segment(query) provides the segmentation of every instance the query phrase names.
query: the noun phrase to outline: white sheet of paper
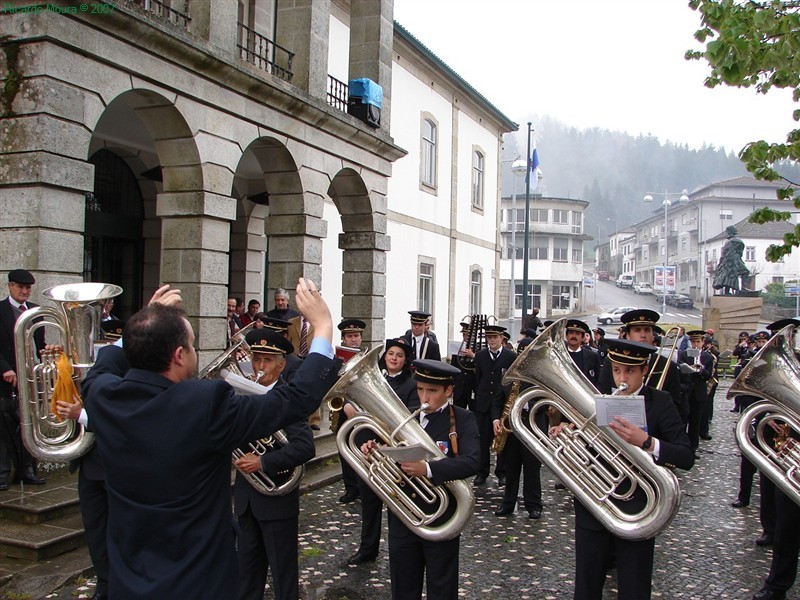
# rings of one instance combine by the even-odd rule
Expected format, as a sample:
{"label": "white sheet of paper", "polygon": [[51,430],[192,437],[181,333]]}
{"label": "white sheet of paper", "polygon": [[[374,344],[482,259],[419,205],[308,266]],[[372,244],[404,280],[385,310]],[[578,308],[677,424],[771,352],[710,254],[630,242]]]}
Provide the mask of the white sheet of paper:
{"label": "white sheet of paper", "polygon": [[623,396],[599,395],[595,396],[596,408],[596,421],[598,426],[608,426],[617,416],[625,418],[634,425],[647,431],[644,396]]}
{"label": "white sheet of paper", "polygon": [[413,462],[423,460],[428,460],[436,456],[432,452],[420,444],[412,444],[414,445],[393,447],[387,446],[381,446],[380,451],[387,456],[400,463],[405,462]]}

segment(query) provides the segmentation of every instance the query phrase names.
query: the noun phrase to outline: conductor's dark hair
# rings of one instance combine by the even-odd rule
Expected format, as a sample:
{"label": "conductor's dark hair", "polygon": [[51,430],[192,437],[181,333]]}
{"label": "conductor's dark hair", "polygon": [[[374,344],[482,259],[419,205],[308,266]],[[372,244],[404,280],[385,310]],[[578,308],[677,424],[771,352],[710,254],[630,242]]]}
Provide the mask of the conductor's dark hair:
{"label": "conductor's dark hair", "polygon": [[141,309],[127,321],[123,334],[123,349],[131,367],[157,373],[164,373],[169,369],[173,352],[179,347],[187,347],[189,343],[189,333],[184,321],[185,313],[179,308],[154,304]]}

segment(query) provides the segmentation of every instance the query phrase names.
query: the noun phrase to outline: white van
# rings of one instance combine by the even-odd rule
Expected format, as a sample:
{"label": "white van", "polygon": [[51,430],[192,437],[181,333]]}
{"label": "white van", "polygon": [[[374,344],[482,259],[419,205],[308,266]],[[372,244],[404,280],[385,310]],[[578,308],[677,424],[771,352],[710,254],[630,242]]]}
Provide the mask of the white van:
{"label": "white van", "polygon": [[634,277],[631,275],[627,275],[623,274],[618,277],[616,281],[616,286],[622,288],[632,288],[634,281]]}

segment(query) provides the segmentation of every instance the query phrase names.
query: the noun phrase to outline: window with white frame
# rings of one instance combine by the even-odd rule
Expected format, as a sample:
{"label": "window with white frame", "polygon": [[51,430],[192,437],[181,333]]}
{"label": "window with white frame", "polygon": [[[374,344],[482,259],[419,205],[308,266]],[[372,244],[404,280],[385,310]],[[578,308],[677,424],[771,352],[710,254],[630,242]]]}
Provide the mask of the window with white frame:
{"label": "window with white frame", "polygon": [[533,236],[530,248],[530,258],[536,260],[548,260],[548,238],[544,236]]}
{"label": "window with white frame", "polygon": [[719,214],[720,216],[720,220],[732,220],[733,218],[733,210],[729,209],[721,209]]}
{"label": "window with white frame", "polygon": [[[529,309],[534,308],[541,309],[541,285],[529,284],[528,287],[528,299]],[[515,286],[515,310],[522,310],[522,299],[523,285],[518,283]]]}
{"label": "window with white frame", "polygon": [[753,262],[755,259],[756,248],[753,246],[746,246],[745,251],[745,261]]}
{"label": "window with white frame", "polygon": [[509,226],[509,230],[519,232],[524,231],[524,218],[525,212],[523,208],[518,208],[514,209],[506,209],[506,219]]}
{"label": "window with white frame", "polygon": [[531,221],[541,223],[548,223],[548,209],[531,209],[530,212]]}
{"label": "window with white frame", "polygon": [[432,119],[426,118],[422,122],[421,146],[422,146],[421,158],[422,162],[421,167],[421,180],[422,184],[432,187],[436,187],[437,151],[437,125]]}
{"label": "window with white frame", "polygon": [[573,241],[572,258],[572,263],[582,263],[583,259],[583,255],[582,242],[575,240]]}
{"label": "window with white frame", "polygon": [[553,261],[558,262],[567,262],[569,259],[568,252],[569,250],[568,245],[569,247],[568,238],[553,238]]}
{"label": "window with white frame", "polygon": [[572,211],[572,234],[580,234],[582,231],[582,214],[577,211]]}
{"label": "window with white frame", "polygon": [[417,309],[423,311],[431,313],[433,312],[434,264],[420,260],[418,267],[418,292]]}
{"label": "window with white frame", "polygon": [[[472,203],[473,207],[483,209],[484,187],[484,154],[478,150],[473,151],[472,180]],[[474,312],[470,314],[480,314]]]}
{"label": "window with white frame", "polygon": [[551,306],[554,309],[570,309],[571,291],[571,286],[567,285],[555,285],[552,287]]}
{"label": "window with white frame", "polygon": [[482,280],[482,274],[479,268],[473,268],[470,275],[470,314],[472,315],[481,314]]}
{"label": "window with white frame", "polygon": [[561,210],[553,209],[553,223],[558,224],[569,224],[569,211],[565,210]]}

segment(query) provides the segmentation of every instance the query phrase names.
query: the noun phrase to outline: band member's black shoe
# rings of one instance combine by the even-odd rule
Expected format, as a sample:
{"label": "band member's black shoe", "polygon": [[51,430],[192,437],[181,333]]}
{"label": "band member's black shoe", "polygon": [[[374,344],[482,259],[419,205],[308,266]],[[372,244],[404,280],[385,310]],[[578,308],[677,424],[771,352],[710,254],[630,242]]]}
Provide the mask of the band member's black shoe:
{"label": "band member's black shoe", "polygon": [[359,493],[350,491],[346,491],[339,499],[338,501],[345,504],[353,502],[360,498]]}
{"label": "band member's black shoe", "polygon": [[753,600],[785,600],[787,594],[783,591],[771,590],[763,588],[753,596]]}
{"label": "band member's black shoe", "polygon": [[[773,544],[773,535],[765,533],[755,541],[756,545],[763,547],[770,546]],[[774,594],[774,591],[764,589],[763,591],[768,591]],[[765,596],[765,598],[770,598],[773,596]]]}
{"label": "band member's black shoe", "polygon": [[708,441],[713,439],[711,435],[705,434],[707,435],[700,435],[700,438],[704,440]]}
{"label": "band member's black shoe", "polygon": [[532,519],[536,520],[541,518],[541,514],[542,514],[540,510],[532,510],[528,512],[528,515],[531,520]]}
{"label": "band member's black shoe", "polygon": [[368,562],[372,562],[376,560],[377,554],[370,553],[359,551],[347,560],[347,565],[354,566]]}
{"label": "band member's black shoe", "polygon": [[15,477],[13,481],[15,484],[20,482],[25,483],[32,485],[44,485],[46,482],[46,480],[35,475],[33,471],[31,470],[26,472],[20,477]]}
{"label": "band member's black shoe", "polygon": [[475,477],[474,482],[475,485],[484,485],[486,481],[486,476],[479,475]]}
{"label": "band member's black shoe", "polygon": [[497,510],[494,513],[495,516],[506,516],[514,513],[514,508],[512,507],[502,507]]}
{"label": "band member's black shoe", "polygon": [[741,508],[749,506],[749,501],[745,501],[741,499],[738,499],[731,503],[731,507],[737,508]]}

